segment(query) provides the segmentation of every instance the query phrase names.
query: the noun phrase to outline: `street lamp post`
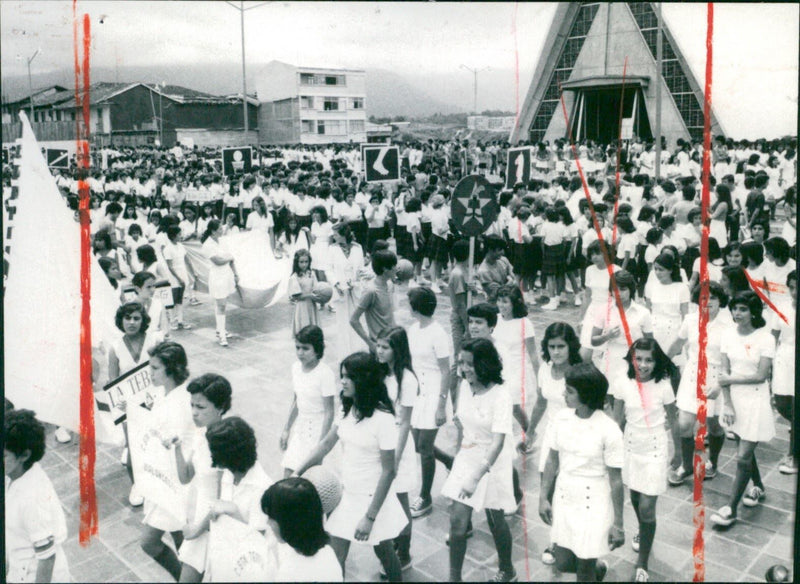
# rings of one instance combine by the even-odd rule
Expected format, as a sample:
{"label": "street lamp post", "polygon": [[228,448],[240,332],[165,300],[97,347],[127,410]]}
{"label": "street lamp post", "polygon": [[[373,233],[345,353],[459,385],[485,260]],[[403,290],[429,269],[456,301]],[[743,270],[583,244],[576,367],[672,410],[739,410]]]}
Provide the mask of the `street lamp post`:
{"label": "street lamp post", "polygon": [[477,76],[479,72],[487,71],[491,67],[485,67],[480,69],[476,68],[472,68],[465,65],[461,63],[460,67],[472,73],[473,73],[474,106],[473,110],[476,115],[478,114],[477,105]]}
{"label": "street lamp post", "polygon": [[28,74],[29,86],[30,114],[30,122],[33,123],[34,119],[34,108],[32,87],[31,68],[31,63],[40,52],[40,49],[37,49],[34,54],[27,59]]}

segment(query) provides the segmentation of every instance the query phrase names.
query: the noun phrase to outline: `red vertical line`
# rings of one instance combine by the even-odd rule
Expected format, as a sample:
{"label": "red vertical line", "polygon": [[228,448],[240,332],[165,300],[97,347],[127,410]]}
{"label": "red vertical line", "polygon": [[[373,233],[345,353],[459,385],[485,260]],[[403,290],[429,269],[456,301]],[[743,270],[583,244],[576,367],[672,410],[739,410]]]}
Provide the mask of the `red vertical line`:
{"label": "red vertical line", "polygon": [[[80,276],[81,309],[80,324],[80,429],[79,462],[80,514],[79,540],[82,546],[88,545],[91,536],[98,534],[98,516],[94,475],[96,458],[93,402],[90,301],[91,293],[90,265],[91,257],[90,253],[91,245],[89,215],[89,186],[85,176],[89,169],[90,95],[90,20],[88,14],[83,14],[83,36],[82,40],[83,60],[79,63],[80,44],[77,12],[77,0],[73,0],[73,16],[76,104],[82,111],[82,116],[76,116],[77,162],[79,169],[79,211],[81,247]],[[80,81],[82,72],[82,88]]]}
{"label": "red vertical line", "polygon": [[743,269],[749,284],[758,297],[782,320],[788,325],[790,324],[787,318],[769,298],[761,289],[766,287],[763,281],[759,281],[752,278],[747,270]]}
{"label": "red vertical line", "polygon": [[617,240],[617,220],[620,194],[620,164],[622,135],[622,123],[624,112],[625,84],[628,56],[626,56],[624,61],[623,70],[621,96],[619,116],[617,156],[615,174],[615,188],[616,186],[614,201],[614,219],[612,237],[612,245],[616,246]]}
{"label": "red vertical line", "polygon": [[[633,342],[630,330],[622,303],[607,245],[603,237],[581,165],[571,130],[562,89],[559,81],[560,99],[569,137],[571,147],[591,215],[594,228],[597,234],[606,267],[609,274],[611,287],[613,292],[628,347],[632,346]],[[632,361],[639,393],[645,412],[649,405],[646,401],[635,358]],[[646,415],[646,421],[649,427],[649,420]]]}
{"label": "red vertical line", "polygon": [[693,506],[693,521],[695,529],[693,544],[694,582],[701,582],[705,581],[704,540],[705,511],[703,503],[703,484],[705,477],[705,467],[702,456],[706,434],[707,402],[706,397],[707,363],[709,279],[708,272],[708,255],[710,188],[712,75],[713,69],[713,3],[709,2],[707,6],[706,71],[704,98],[704,127],[701,212],[702,223],[700,265],[699,326],[699,346],[696,397],[698,405],[697,414],[698,429],[695,439],[693,462],[694,471]]}

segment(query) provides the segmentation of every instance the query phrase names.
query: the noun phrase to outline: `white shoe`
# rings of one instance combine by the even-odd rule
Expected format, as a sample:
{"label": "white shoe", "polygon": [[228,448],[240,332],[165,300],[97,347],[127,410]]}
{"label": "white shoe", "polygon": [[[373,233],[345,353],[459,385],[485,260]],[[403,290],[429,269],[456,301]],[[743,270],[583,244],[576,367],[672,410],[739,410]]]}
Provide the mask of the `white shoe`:
{"label": "white shoe", "polygon": [[436,294],[441,294],[442,292],[441,288],[435,283],[433,285],[432,283],[431,290]]}
{"label": "white shoe", "polygon": [[62,427],[58,427],[55,432],[55,438],[57,442],[62,443],[67,443],[71,442],[72,438],[70,432],[66,428]]}
{"label": "white shoe", "polygon": [[542,310],[545,310],[550,311],[555,310],[559,307],[560,303],[558,298],[557,297],[553,299],[551,299],[546,305],[542,306]]}
{"label": "white shoe", "polygon": [[130,491],[128,499],[131,506],[136,507],[141,506],[145,500],[138,491],[135,484],[133,484]]}
{"label": "white shoe", "polygon": [[582,305],[582,301],[580,295],[576,294],[574,301],[574,305],[576,306],[580,306]]}
{"label": "white shoe", "polygon": [[411,289],[419,287],[419,284],[414,280],[410,280],[408,284],[408,288]]}

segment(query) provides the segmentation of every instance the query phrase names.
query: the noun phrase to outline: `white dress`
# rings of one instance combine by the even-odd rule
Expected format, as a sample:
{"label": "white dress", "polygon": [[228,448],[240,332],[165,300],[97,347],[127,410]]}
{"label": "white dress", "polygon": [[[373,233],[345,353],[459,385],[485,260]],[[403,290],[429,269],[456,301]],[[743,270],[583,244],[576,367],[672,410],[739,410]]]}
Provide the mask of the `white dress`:
{"label": "white dress", "polygon": [[624,436],[625,449],[622,473],[623,482],[630,490],[655,497],[667,491],[668,439],[664,405],[674,403],[675,399],[669,378],[658,381],[638,382],[627,377],[615,379],[613,383],[615,398],[624,401],[624,406],[626,421]]}
{"label": "white dress", "polygon": [[[449,358],[451,353],[450,344],[450,338],[438,322],[432,321],[422,329],[416,321],[407,328],[407,334],[412,363],[420,385],[420,392],[412,414],[412,427],[418,429],[437,429],[435,418],[436,411],[440,400],[441,382],[441,371],[439,367],[438,360],[442,358]],[[451,402],[448,398],[446,408],[451,408]]]}
{"label": "white dress", "polygon": [[[628,354],[629,346],[621,322],[619,311],[616,302],[612,302],[611,310],[608,314],[599,313],[595,315],[593,326],[601,329],[606,328],[620,327],[620,334],[616,337],[597,347],[593,357],[593,362],[609,381],[612,381],[621,375],[627,375],[628,364],[624,357]],[[633,301],[625,311],[626,322],[629,328],[632,342],[644,337],[644,333],[653,333],[651,317],[649,309]]]}
{"label": "white dress", "polygon": [[309,557],[301,554],[289,545],[285,543],[279,543],[277,549],[277,570],[274,576],[274,582],[343,582],[342,569],[334,552],[330,545],[326,545],[313,556]]}
{"label": "white dress", "polygon": [[301,363],[297,360],[292,366],[291,370],[292,388],[296,397],[297,415],[291,430],[286,451],[280,464],[285,468],[297,469],[319,443],[321,439],[321,431],[324,419],[324,398],[337,395],[334,373],[329,366],[321,361],[309,372],[304,371]]}
{"label": "white dress", "polygon": [[540,433],[542,437],[538,467],[539,472],[543,472],[547,461],[553,438],[551,429],[553,421],[560,411],[567,407],[564,396],[566,386],[565,377],[554,379],[552,372],[552,364],[544,361],[540,366],[538,378],[539,388],[543,398],[547,401],[547,406],[543,416],[539,423],[539,427],[543,429]]}
{"label": "white dress", "polygon": [[[222,300],[226,298],[236,290],[235,285],[234,274],[229,263],[218,265],[211,261],[209,263],[208,287],[210,296],[216,300]],[[202,251],[206,257],[210,258],[214,256],[219,256],[229,254],[223,244],[214,240],[213,237],[208,237],[202,246]]]}
{"label": "white dress", "polygon": [[327,271],[331,269],[330,266],[329,256],[330,240],[332,232],[332,227],[330,222],[319,223],[314,222],[311,226],[311,235],[315,238],[310,251],[312,262],[310,267],[315,270]]}
{"label": "white dress", "polygon": [[[743,440],[755,442],[771,441],[775,434],[774,417],[770,399],[769,380],[758,384],[730,385],[730,392],[736,419],[730,429]],[[728,357],[732,376],[750,376],[756,374],[761,357],[775,359],[775,340],[766,326],[758,329],[746,336],[740,335],[735,324],[723,334],[720,352]]]}
{"label": "white dress", "polygon": [[495,345],[503,358],[503,375],[504,383],[510,392],[512,399],[512,405],[520,404],[523,408],[527,408],[530,396],[535,392],[536,384],[536,378],[531,361],[527,352],[526,343],[529,339],[535,339],[534,324],[527,317],[507,319],[500,317],[492,333]]}
{"label": "white dress", "polygon": [[[206,436],[206,427],[196,427],[190,444],[185,446],[183,452],[186,462],[191,463],[194,469],[194,476],[187,488],[194,489],[198,497],[212,494],[203,491],[209,483],[213,484],[219,480],[218,474],[219,470],[213,469],[211,456]],[[179,550],[179,557],[180,561],[189,565],[199,572],[203,572],[206,566],[209,532],[205,531],[196,538],[184,540]],[[199,519],[198,510],[203,506],[199,500],[193,509],[187,509],[187,518],[191,521]]]}
{"label": "white dress", "polygon": [[[393,490],[398,493],[407,493],[417,488],[419,481],[419,459],[410,431],[398,467],[397,474],[393,482]],[[399,407],[413,408],[416,402],[419,391],[419,383],[415,375],[410,371],[406,369],[403,375],[401,397],[398,401],[397,381],[395,376],[391,374],[384,379],[388,395],[395,407],[396,417],[396,425],[400,425],[399,412]]]}
{"label": "white dress", "polygon": [[[452,468],[442,488],[442,495],[471,507],[478,512],[484,509],[512,511],[516,508],[513,489],[512,474],[512,451],[507,448],[507,444],[512,438],[512,409],[508,389],[501,385],[495,385],[482,395],[475,395],[465,379],[460,386],[457,414],[463,428],[463,435],[461,447],[455,457]],[[504,445],[491,469],[482,476],[474,492],[470,497],[460,498],[460,494],[465,482],[471,479],[487,457],[495,434],[505,435]]]}
{"label": "white dress", "polygon": [[[585,278],[585,286],[591,290],[591,300],[584,317],[581,325],[580,342],[582,347],[595,350],[591,343],[592,329],[596,318],[599,314],[605,319],[611,310],[615,309],[615,302],[614,297],[609,291],[610,277],[606,268],[599,269],[592,264],[586,267]],[[620,271],[620,267],[614,264],[613,268],[614,272]]]}
{"label": "white dress", "polygon": [[[331,245],[329,251],[329,258],[331,270],[328,276],[328,281],[333,288],[339,282],[343,295],[334,289],[331,304],[335,307],[336,315],[336,328],[337,332],[335,343],[338,350],[337,355],[339,362],[354,352],[367,350],[366,344],[355,332],[349,322],[360,297],[361,287],[359,277],[364,271],[364,253],[359,245],[353,244],[347,257],[339,245]],[[352,289],[348,289],[348,283],[352,285]]]}
{"label": "white dress", "polygon": [[559,470],[553,495],[551,541],[560,546],[571,550],[578,558],[585,559],[597,558],[609,552],[608,533],[614,518],[609,479],[606,467],[619,468],[623,466],[623,443],[622,434],[617,424],[601,410],[594,411],[588,419],[580,419],[572,409],[563,409],[553,420],[553,448],[559,454]]}
{"label": "white dress", "polygon": [[35,582],[38,561],[35,554],[34,544],[53,537],[55,545],[55,563],[52,576],[52,582],[70,582],[70,575],[66,556],[62,546],[68,535],[65,514],[51,481],[38,462],[32,465],[22,476],[12,481],[5,476],[5,499],[4,504],[6,575],[5,581],[10,583],[23,582]]}
{"label": "white dress", "polygon": [[[161,334],[153,330],[149,330],[145,333],[145,337],[141,352],[138,359],[134,359],[124,341],[124,335],[120,335],[112,341],[111,346],[117,358],[119,367],[119,375],[121,376],[138,366],[148,361],[150,357],[149,350],[158,345],[162,340]],[[150,326],[154,326],[152,322]]]}
{"label": "white dress", "polygon": [[645,297],[651,302],[651,315],[654,338],[665,352],[677,338],[681,323],[682,317],[679,306],[684,303],[688,304],[690,300],[690,294],[687,285],[682,282],[672,282],[666,285],[662,284],[655,277],[649,279],[645,287]]}
{"label": "white dress", "polygon": [[795,343],[796,331],[795,327],[796,309],[792,307],[785,307],[782,311],[789,323],[784,322],[776,313],[772,313],[770,330],[780,331],[772,372],[772,391],[774,395],[795,395]]}
{"label": "white dress", "polygon": [[397,433],[394,417],[391,413],[375,409],[371,417],[356,420],[355,409],[351,408],[347,415],[338,420],[338,434],[342,447],[342,466],[341,471],[343,491],[342,499],[327,521],[326,530],[333,536],[356,543],[365,543],[373,546],[382,541],[393,539],[400,533],[408,522],[402,507],[390,489],[376,517],[367,541],[355,541],[355,530],[368,511],[382,472],[381,451],[395,449],[397,442]]}

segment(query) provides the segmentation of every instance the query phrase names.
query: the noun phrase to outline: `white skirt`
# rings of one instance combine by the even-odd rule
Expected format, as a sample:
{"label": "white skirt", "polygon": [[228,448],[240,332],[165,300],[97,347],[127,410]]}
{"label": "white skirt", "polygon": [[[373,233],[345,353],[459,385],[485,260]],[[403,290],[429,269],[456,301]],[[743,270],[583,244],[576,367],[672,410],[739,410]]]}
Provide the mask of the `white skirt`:
{"label": "white skirt", "polygon": [[511,459],[505,452],[501,452],[490,471],[482,476],[474,493],[469,498],[459,498],[461,490],[465,482],[471,478],[482,465],[486,452],[484,447],[461,448],[456,456],[451,470],[442,488],[441,494],[444,496],[473,508],[477,513],[485,509],[512,511],[517,508],[513,490],[512,469]]}
{"label": "white skirt", "polygon": [[144,506],[144,516],[142,522],[156,529],[168,532],[181,530],[184,526],[184,522],[163,508],[149,501],[145,497]]}
{"label": "white skirt", "polygon": [[415,444],[410,432],[398,467],[396,476],[392,484],[393,491],[397,493],[408,493],[415,490],[419,486],[420,474],[420,468],[419,456],[415,449]]}
{"label": "white skirt", "polygon": [[583,477],[570,475],[562,472],[557,477],[552,505],[553,519],[551,534],[551,542],[570,550],[580,559],[589,559],[598,558],[609,552],[608,535],[614,516],[610,485],[608,476],[596,477]]}
{"label": "white skirt", "polygon": [[793,345],[779,344],[777,349],[773,367],[772,386],[772,391],[774,395],[795,395],[795,353]]}
{"label": "white skirt", "polygon": [[657,496],[667,491],[668,467],[668,439],[666,430],[663,425],[647,430],[635,429],[629,426],[625,428],[624,439],[624,462],[622,470],[622,481],[630,489],[649,496]]}
{"label": "white skirt", "polygon": [[[696,416],[698,404],[696,395],[697,389],[697,371],[698,367],[697,362],[692,360],[687,363],[683,370],[676,398],[676,405],[678,409],[692,414]],[[721,416],[724,404],[724,400],[721,390],[716,399],[707,400],[706,409],[707,417]],[[706,391],[707,393],[718,386],[718,377],[719,371],[717,367],[709,365],[707,369],[706,382]]]}
{"label": "white skirt", "polygon": [[390,491],[387,495],[380,510],[376,516],[368,541],[357,541],[354,536],[357,526],[366,513],[371,503],[373,495],[349,492],[345,489],[339,504],[328,519],[325,526],[330,535],[336,537],[356,543],[375,545],[383,541],[390,540],[399,535],[408,522],[406,515],[396,496]]}
{"label": "white skirt", "polygon": [[657,314],[652,317],[653,336],[666,354],[673,342],[677,339],[681,324],[681,315],[673,316],[669,315]]}
{"label": "white skirt", "polygon": [[208,530],[196,538],[192,539],[184,539],[179,551],[178,556],[180,561],[190,566],[200,573],[204,573],[206,566],[207,554],[209,535]]}
{"label": "white skirt", "polygon": [[[35,557],[25,558],[13,558],[7,558],[7,567],[8,571],[5,577],[5,581],[9,583],[33,583],[37,581],[36,576],[38,561]],[[53,569],[51,582],[72,582],[69,570],[67,558],[61,544],[57,544],[55,554],[55,561]]]}
{"label": "white skirt", "polygon": [[287,449],[282,460],[281,467],[296,470],[299,465],[303,463],[318,444],[320,440],[320,433],[324,419],[324,414],[298,414],[292,427],[288,442]]}
{"label": "white skirt", "polygon": [[732,385],[730,390],[735,414],[734,424],[729,428],[743,440],[754,442],[765,442],[771,440],[775,435],[775,427],[768,383],[764,383],[757,385]]}
{"label": "white skirt", "polygon": [[209,271],[208,281],[209,295],[214,299],[218,300],[225,299],[236,290],[233,271],[227,265],[223,266],[218,266],[212,265]]}
{"label": "white skirt", "polygon": [[[415,403],[412,413],[411,420],[411,424],[412,428],[426,430],[439,428],[435,421],[435,415],[440,399],[440,389],[441,377],[438,371],[434,372],[423,370],[417,371],[420,387],[420,392]],[[446,420],[452,419],[452,404],[450,398],[448,397],[445,410]]]}

